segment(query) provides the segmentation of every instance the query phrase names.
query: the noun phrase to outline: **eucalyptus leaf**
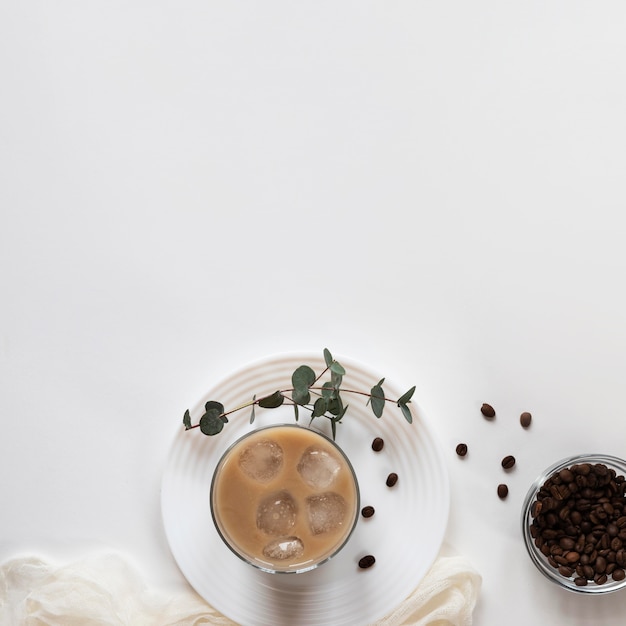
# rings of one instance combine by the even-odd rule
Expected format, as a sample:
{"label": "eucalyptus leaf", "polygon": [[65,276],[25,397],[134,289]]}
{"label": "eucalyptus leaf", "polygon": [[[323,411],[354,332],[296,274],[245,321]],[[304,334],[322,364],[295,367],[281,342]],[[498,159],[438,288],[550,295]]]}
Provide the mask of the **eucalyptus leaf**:
{"label": "eucalyptus leaf", "polygon": [[303,405],[307,405],[310,401],[310,393],[306,387],[304,388],[294,388],[292,395],[292,399],[296,404]]}
{"label": "eucalyptus leaf", "polygon": [[327,407],[327,411],[336,416],[341,414],[343,409],[343,403],[341,397],[337,395],[329,400],[328,399]]}
{"label": "eucalyptus leaf", "polygon": [[294,409],[294,418],[297,423],[299,420],[299,411],[298,404],[294,403],[293,405]]}
{"label": "eucalyptus leaf", "polygon": [[321,416],[326,412],[327,408],[327,400],[323,397],[318,397],[315,402],[312,413],[313,418]]}
{"label": "eucalyptus leaf", "polygon": [[331,425],[332,439],[335,440],[336,438],[336,421],[333,419],[331,419]]}
{"label": "eucalyptus leaf", "polygon": [[346,374],[346,370],[344,368],[339,362],[335,361],[333,361],[330,366],[331,372],[332,372],[341,376],[343,376]]}
{"label": "eucalyptus leaf", "polygon": [[225,422],[221,418],[221,412],[217,409],[213,408],[208,410],[201,418],[199,423],[200,429],[205,435],[213,436],[219,433],[223,429]]}
{"label": "eucalyptus leaf", "polygon": [[186,430],[187,430],[191,428],[191,419],[189,410],[186,410],[184,414],[183,421]]}
{"label": "eucalyptus leaf", "polygon": [[253,397],[252,401],[253,401],[251,410],[250,421],[251,422],[248,423],[253,424],[255,420],[255,409],[256,393]]}
{"label": "eucalyptus leaf", "polygon": [[322,389],[321,391],[322,397],[326,398],[327,400],[332,398],[335,396],[336,392],[335,388],[332,383],[327,381],[322,385]]}
{"label": "eucalyptus leaf", "polygon": [[398,406],[402,405],[402,404],[406,405],[409,402],[413,395],[415,391],[416,387],[414,385],[413,387],[400,397],[397,402]]}
{"label": "eucalyptus leaf", "polygon": [[411,412],[409,408],[406,404],[401,404],[397,405],[399,406],[405,418],[409,424],[412,424],[413,420],[413,418]]}
{"label": "eucalyptus leaf", "polygon": [[307,389],[314,383],[316,379],[316,375],[313,369],[306,365],[301,365],[293,372],[292,377],[292,383],[293,387],[298,389],[307,388]]}
{"label": "eucalyptus leaf", "polygon": [[221,413],[224,413],[225,409],[223,404],[219,402],[213,401],[208,401],[205,405],[205,411],[207,412],[210,410],[218,410],[220,414]]}
{"label": "eucalyptus leaf", "polygon": [[263,408],[276,408],[282,405],[284,401],[284,395],[278,390],[272,394],[263,398],[258,401],[258,405]]}
{"label": "eucalyptus leaf", "polygon": [[382,416],[385,406],[385,397],[382,385],[384,378],[371,389],[371,407],[374,414],[378,419]]}
{"label": "eucalyptus leaf", "polygon": [[335,372],[331,370],[331,382],[334,388],[337,389],[341,386],[342,382],[342,375]]}
{"label": "eucalyptus leaf", "polygon": [[333,361],[333,359],[332,355],[328,349],[324,347],[324,351],[323,351],[325,363],[327,367],[330,367]]}
{"label": "eucalyptus leaf", "polygon": [[349,406],[350,405],[344,405],[338,415],[334,418],[332,419],[337,422],[341,422],[341,420],[344,416],[346,413]]}

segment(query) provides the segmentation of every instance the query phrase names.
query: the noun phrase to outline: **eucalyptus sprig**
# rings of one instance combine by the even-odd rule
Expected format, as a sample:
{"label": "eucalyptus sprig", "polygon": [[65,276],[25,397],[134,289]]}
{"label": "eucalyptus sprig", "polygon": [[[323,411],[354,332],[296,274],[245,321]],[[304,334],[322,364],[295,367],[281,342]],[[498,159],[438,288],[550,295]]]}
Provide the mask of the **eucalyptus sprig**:
{"label": "eucalyptus sprig", "polygon": [[[205,411],[197,424],[192,425],[189,410],[185,411],[183,421],[186,431],[197,427],[206,435],[212,436],[221,432],[228,420],[228,416],[245,408],[251,408],[250,423],[255,421],[257,407],[268,409],[278,408],[284,404],[293,405],[295,421],[299,422],[300,408],[310,412],[310,423],[315,419],[321,417],[330,420],[332,436],[335,440],[337,426],[346,414],[349,405],[343,402],[342,393],[365,396],[376,418],[382,417],[386,404],[392,402],[396,404],[409,424],[414,420],[409,405],[415,390],[415,385],[395,401],[386,397],[383,387],[384,378],[377,382],[368,392],[354,389],[346,389],[341,387],[346,370],[332,355],[328,349],[324,349],[323,354],[326,367],[318,376],[309,365],[300,365],[291,376],[292,388],[278,390],[269,395],[257,398],[255,394],[250,402],[227,411],[222,403],[215,401],[208,401],[205,405]],[[325,376],[330,377],[322,382]]]}

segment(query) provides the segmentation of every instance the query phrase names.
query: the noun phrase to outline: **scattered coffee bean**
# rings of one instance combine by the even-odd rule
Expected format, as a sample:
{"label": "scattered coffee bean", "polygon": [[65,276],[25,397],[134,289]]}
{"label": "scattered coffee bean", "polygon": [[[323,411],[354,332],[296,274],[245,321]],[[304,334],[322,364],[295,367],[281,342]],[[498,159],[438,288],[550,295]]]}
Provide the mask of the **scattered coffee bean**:
{"label": "scattered coffee bean", "polygon": [[366,555],[360,559],[358,564],[360,569],[365,569],[370,567],[374,565],[375,561],[375,557],[372,555]]}
{"label": "scattered coffee bean", "polygon": [[388,487],[392,487],[396,484],[398,480],[398,475],[393,472],[388,475],[388,476],[386,480],[386,484]]}
{"label": "scattered coffee bean", "polygon": [[532,420],[532,416],[531,413],[527,412],[523,412],[520,416],[520,422],[522,427],[527,429],[530,425]]}
{"label": "scattered coffee bean", "polygon": [[378,452],[382,450],[384,446],[384,441],[381,437],[376,437],[373,441],[371,446],[374,451]]}
{"label": "scattered coffee bean", "polygon": [[626,562],[625,541],[620,538],[620,529],[626,526],[626,478],[601,463],[579,463],[554,473],[541,486],[531,507],[531,518],[530,533],[537,547],[552,566],[564,576],[573,579],[576,586],[584,586],[591,582],[597,585],[604,585],[611,579],[619,581],[626,577]]}
{"label": "scattered coffee bean", "polygon": [[515,464],[516,460],[515,460],[514,456],[510,455],[503,457],[501,464],[504,469],[508,470],[512,468]]}
{"label": "scattered coffee bean", "polygon": [[509,489],[508,491],[508,486],[505,484],[499,484],[497,488],[497,493],[500,499],[505,499],[508,495]]}
{"label": "scattered coffee bean", "polygon": [[372,517],[374,515],[375,511],[374,507],[370,506],[366,506],[362,509],[361,513],[363,517],[368,518]]}
{"label": "scattered coffee bean", "polygon": [[490,419],[494,418],[496,414],[494,408],[490,405],[486,403],[483,403],[481,407],[481,412],[486,418]]}
{"label": "scattered coffee bean", "polygon": [[467,445],[463,443],[459,443],[456,447],[456,452],[458,456],[463,457],[467,454],[468,450],[468,449]]}

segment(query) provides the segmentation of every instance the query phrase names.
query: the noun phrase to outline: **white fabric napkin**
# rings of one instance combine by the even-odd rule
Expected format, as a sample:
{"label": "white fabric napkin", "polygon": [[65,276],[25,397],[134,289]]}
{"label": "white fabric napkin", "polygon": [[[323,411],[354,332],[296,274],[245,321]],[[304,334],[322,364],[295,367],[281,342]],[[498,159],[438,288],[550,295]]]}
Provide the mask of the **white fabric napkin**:
{"label": "white fabric napkin", "polygon": [[[147,588],[138,572],[118,553],[94,555],[79,561],[59,566],[35,557],[16,558],[5,563],[0,569],[0,626],[198,626],[204,624],[219,626],[232,626],[236,624],[216,611],[191,590],[165,596],[163,592]],[[395,610],[374,626],[471,626],[472,614],[481,585],[481,578],[465,558],[458,556],[440,556],[415,591]]]}

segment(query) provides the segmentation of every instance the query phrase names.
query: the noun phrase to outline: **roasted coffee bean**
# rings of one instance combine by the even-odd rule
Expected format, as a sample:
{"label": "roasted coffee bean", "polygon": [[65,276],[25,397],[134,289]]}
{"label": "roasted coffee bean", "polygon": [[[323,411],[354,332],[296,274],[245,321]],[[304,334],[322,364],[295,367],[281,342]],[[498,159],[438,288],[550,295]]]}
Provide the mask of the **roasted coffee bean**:
{"label": "roasted coffee bean", "polygon": [[364,569],[368,568],[374,565],[376,560],[374,556],[372,555],[366,555],[359,560],[358,564],[359,568]]}
{"label": "roasted coffee bean", "polygon": [[625,576],[626,578],[626,573],[624,569],[617,569],[613,570],[612,575],[613,580],[618,581],[624,580]]}
{"label": "roasted coffee bean", "polygon": [[397,483],[398,479],[398,475],[394,472],[393,472],[388,475],[388,476],[386,480],[386,484],[388,487],[392,487]]}
{"label": "roasted coffee bean", "polygon": [[[566,506],[560,510],[558,515],[561,520],[566,521],[569,519],[570,513],[569,507]],[[566,531],[567,533],[567,528]]]}
{"label": "roasted coffee bean", "polygon": [[586,577],[578,577],[574,579],[574,583],[578,586],[586,586],[588,582]]}
{"label": "roasted coffee bean", "polygon": [[509,489],[508,491],[508,486],[505,484],[499,484],[497,488],[497,493],[499,498],[501,499],[505,499],[508,495]]}
{"label": "roasted coffee bean", "polygon": [[[568,487],[563,484],[558,485],[554,485],[550,488],[550,492],[553,498],[558,502],[565,500],[570,494]],[[503,461],[503,468],[504,466],[504,459]]]}
{"label": "roasted coffee bean", "polygon": [[490,419],[494,418],[496,414],[494,409],[490,404],[484,403],[483,403],[481,407],[481,412],[486,418]]}
{"label": "roasted coffee bean", "polygon": [[575,465],[571,468],[570,469],[576,473],[585,476],[589,474],[591,470],[591,465],[587,463],[584,463]]}
{"label": "roasted coffee bean", "polygon": [[467,456],[466,455],[468,451],[468,447],[467,445],[463,443],[459,443],[456,447],[456,454],[461,457]]}
{"label": "roasted coffee bean", "polygon": [[507,470],[512,468],[515,464],[515,459],[512,455],[508,455],[503,458],[501,464],[503,468]]}
{"label": "roasted coffee bean", "polygon": [[573,525],[578,526],[581,524],[582,520],[582,516],[580,512],[576,510],[573,510],[570,515],[570,520]]}
{"label": "roasted coffee bean", "polygon": [[382,450],[384,446],[384,441],[381,437],[376,437],[373,441],[371,446],[374,451],[378,452]]}
{"label": "roasted coffee bean", "polygon": [[523,428],[527,428],[531,425],[532,417],[531,413],[527,412],[523,412],[520,416],[520,421],[521,425]]}
{"label": "roasted coffee bean", "polygon": [[555,527],[558,522],[559,518],[559,517],[556,513],[561,511],[556,510],[555,512],[550,512],[546,515],[546,519],[550,527]]}
{"label": "roasted coffee bean", "polygon": [[363,508],[361,512],[361,513],[363,517],[368,518],[372,517],[374,515],[375,511],[374,507],[369,505],[364,507]]}

